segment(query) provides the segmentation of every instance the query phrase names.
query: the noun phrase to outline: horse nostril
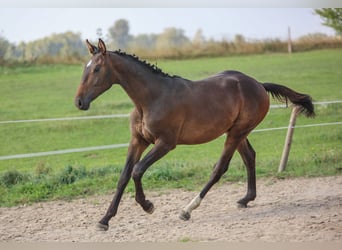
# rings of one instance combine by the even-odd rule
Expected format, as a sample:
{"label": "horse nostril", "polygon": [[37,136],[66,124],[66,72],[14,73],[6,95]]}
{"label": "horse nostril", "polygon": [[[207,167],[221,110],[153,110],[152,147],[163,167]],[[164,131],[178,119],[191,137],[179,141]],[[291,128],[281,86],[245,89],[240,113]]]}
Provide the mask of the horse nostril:
{"label": "horse nostril", "polygon": [[81,99],[82,98],[76,98],[75,101],[75,106],[80,109],[83,107],[83,103]]}
{"label": "horse nostril", "polygon": [[78,107],[81,108],[82,108],[83,104],[80,98],[78,101]]}
{"label": "horse nostril", "polygon": [[89,101],[88,103],[87,99],[83,99],[83,98],[78,97],[76,98],[75,99],[75,103],[74,103],[76,107],[80,110],[88,110],[89,108]]}

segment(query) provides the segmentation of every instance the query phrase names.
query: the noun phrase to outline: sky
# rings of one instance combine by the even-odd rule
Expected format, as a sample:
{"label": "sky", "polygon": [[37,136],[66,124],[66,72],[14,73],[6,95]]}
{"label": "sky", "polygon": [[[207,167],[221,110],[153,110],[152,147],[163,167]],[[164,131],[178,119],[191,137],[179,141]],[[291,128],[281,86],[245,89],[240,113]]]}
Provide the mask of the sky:
{"label": "sky", "polygon": [[0,8],[0,35],[4,37],[13,43],[28,42],[48,36],[54,33],[60,33],[68,31],[80,32],[83,39],[97,39],[96,30],[100,27],[105,35],[109,28],[119,19],[125,19],[129,22],[130,34],[135,35],[142,34],[161,33],[165,28],[172,27],[183,29],[187,37],[192,38],[197,30],[201,28],[205,38],[223,39],[234,39],[235,34],[240,34],[249,39],[261,39],[272,38],[287,39],[287,29],[291,26],[291,36],[295,39],[306,34],[319,32],[331,35],[335,34],[332,29],[322,25],[322,19],[317,15],[313,14],[314,10],[309,8]]}

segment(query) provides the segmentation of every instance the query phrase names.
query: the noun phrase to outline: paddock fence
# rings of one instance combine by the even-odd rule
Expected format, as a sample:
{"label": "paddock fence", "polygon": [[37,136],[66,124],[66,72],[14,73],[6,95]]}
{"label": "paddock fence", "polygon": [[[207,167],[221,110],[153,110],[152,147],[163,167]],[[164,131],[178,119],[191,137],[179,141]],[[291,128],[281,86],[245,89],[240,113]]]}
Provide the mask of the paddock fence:
{"label": "paddock fence", "polygon": [[[1,124],[29,123],[40,122],[63,121],[87,120],[98,119],[103,119],[120,118],[124,118],[129,117],[129,114],[110,114],[108,115],[87,116],[72,117],[52,118],[34,119],[20,120],[16,120],[0,121],[0,125]],[[334,101],[330,101],[314,102],[314,105],[326,105],[333,104],[342,103],[342,100],[338,100]],[[288,107],[284,104],[277,104],[275,105],[270,105],[271,110],[272,109],[279,108],[284,108]]]}
{"label": "paddock fence", "polygon": [[[0,160],[20,159],[25,158],[39,157],[64,154],[85,152],[90,151],[106,150],[119,148],[128,147],[128,143],[117,144],[107,145],[88,147],[58,150],[42,152],[36,152],[32,153],[20,154],[8,155],[0,156]],[[0,125],[3,124],[28,123],[42,122],[61,121],[89,120],[92,119],[103,119],[124,118],[129,117],[129,114],[113,114],[109,115],[88,116],[78,117],[51,118],[39,119],[17,120],[0,121]],[[289,130],[297,128],[320,127],[342,125],[342,121],[335,122],[325,123],[320,123],[312,124],[292,126],[292,125],[282,127],[259,129],[253,130],[252,133],[265,132],[269,131],[282,130]],[[314,102],[314,105],[327,105],[331,104],[342,103],[339,99],[335,101],[330,101]],[[270,108],[284,108],[287,106],[280,103],[280,105],[271,105]]]}

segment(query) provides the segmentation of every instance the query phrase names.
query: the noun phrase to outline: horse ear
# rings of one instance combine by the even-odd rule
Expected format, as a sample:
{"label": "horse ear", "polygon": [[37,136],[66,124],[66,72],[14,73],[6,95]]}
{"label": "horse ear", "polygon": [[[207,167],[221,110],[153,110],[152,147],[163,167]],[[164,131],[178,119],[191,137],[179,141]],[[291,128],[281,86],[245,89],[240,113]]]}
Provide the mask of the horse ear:
{"label": "horse ear", "polygon": [[93,55],[94,55],[98,52],[98,48],[90,43],[87,38],[86,40],[87,45],[89,52]]}
{"label": "horse ear", "polygon": [[105,44],[102,39],[99,39],[98,46],[100,52],[104,55],[106,54],[106,48]]}

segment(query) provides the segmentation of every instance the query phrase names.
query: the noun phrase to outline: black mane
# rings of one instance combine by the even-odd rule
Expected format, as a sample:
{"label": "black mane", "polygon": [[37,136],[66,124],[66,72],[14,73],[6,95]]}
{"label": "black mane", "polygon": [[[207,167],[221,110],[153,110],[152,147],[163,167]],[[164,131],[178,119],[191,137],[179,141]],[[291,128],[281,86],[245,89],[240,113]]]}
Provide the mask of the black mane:
{"label": "black mane", "polygon": [[164,72],[159,68],[155,65],[148,62],[144,60],[142,60],[137,56],[134,54],[127,54],[126,52],[119,50],[114,51],[112,52],[114,53],[121,56],[130,58],[137,62],[138,63],[148,68],[154,73],[158,75],[165,76],[165,77],[169,77],[173,78],[174,77],[179,77],[174,75],[169,75],[169,74]]}

